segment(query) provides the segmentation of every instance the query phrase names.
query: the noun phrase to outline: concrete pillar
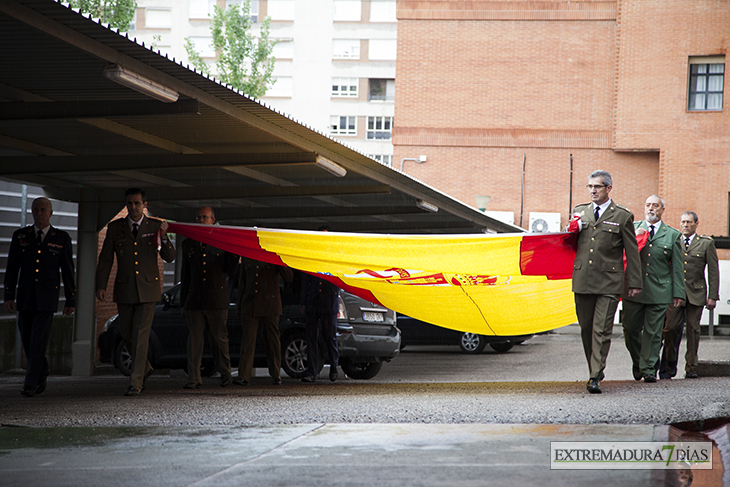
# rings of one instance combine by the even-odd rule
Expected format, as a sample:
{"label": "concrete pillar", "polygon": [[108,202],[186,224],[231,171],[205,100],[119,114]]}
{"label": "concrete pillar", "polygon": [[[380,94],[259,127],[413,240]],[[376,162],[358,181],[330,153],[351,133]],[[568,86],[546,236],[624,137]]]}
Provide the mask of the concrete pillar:
{"label": "concrete pillar", "polygon": [[81,200],[78,207],[77,266],[76,272],[77,280],[77,294],[72,349],[73,362],[72,371],[72,376],[93,376],[94,367],[96,334],[95,291],[95,272],[98,249],[99,208],[98,199],[98,192],[94,190],[82,190]]}

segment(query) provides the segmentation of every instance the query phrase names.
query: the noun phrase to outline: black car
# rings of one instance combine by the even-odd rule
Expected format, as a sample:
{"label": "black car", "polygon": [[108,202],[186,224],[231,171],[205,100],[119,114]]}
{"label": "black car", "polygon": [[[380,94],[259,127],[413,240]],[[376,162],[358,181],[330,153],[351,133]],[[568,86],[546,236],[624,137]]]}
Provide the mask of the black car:
{"label": "black car", "polygon": [[508,336],[487,336],[466,332],[462,332],[437,326],[405,315],[397,314],[397,323],[401,333],[401,349],[409,345],[458,345],[464,353],[475,354],[481,353],[488,343],[495,352],[504,353],[512,349],[515,344],[522,343],[534,335]]}
{"label": "black car", "polygon": [[[396,325],[395,312],[340,290],[337,332],[341,368],[348,376],[355,379],[370,379],[380,371],[382,364],[397,356],[400,350],[401,336]],[[152,330],[150,336],[149,359],[153,367],[160,369],[187,369],[187,324],[181,312],[180,297],[180,284],[163,293],[162,299],[156,306]],[[296,271],[294,281],[282,285],[282,313],[279,324],[282,350],[282,366],[286,374],[293,378],[301,378],[305,375],[307,361],[305,331],[305,317],[301,314],[300,299],[300,273]],[[122,342],[117,323],[117,315],[108,320],[98,339],[101,362],[113,364],[125,375],[131,374],[131,356]],[[238,367],[242,335],[242,324],[236,316],[235,297],[237,291],[234,287],[231,292],[231,301],[227,324],[232,368]],[[214,361],[207,336],[200,373],[208,377],[215,373]],[[266,355],[260,327],[254,362],[255,367],[266,367]],[[323,355],[319,362],[322,368],[326,360]]]}

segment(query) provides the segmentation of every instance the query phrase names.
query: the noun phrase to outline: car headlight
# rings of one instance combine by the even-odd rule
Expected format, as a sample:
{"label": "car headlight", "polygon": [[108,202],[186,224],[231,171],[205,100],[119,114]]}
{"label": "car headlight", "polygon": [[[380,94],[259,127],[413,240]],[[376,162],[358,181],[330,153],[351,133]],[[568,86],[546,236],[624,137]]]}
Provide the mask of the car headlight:
{"label": "car headlight", "polygon": [[118,316],[118,314],[117,314],[108,319],[105,324],[103,328],[103,332],[106,332],[111,324]]}

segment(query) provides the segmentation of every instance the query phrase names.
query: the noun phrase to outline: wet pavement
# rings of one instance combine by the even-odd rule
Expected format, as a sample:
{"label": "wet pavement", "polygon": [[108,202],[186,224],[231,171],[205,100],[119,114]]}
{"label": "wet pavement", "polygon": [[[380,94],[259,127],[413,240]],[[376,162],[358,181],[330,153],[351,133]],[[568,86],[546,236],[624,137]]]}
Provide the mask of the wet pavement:
{"label": "wet pavement", "polygon": [[[581,485],[622,486],[671,485],[664,470],[550,470],[550,441],[666,441],[677,435],[667,424],[701,425],[703,420],[730,416],[730,377],[661,381],[653,385],[633,381],[620,334],[614,340],[601,396],[585,393],[585,362],[575,326],[537,337],[505,354],[464,355],[451,347],[409,347],[370,381],[345,379],[306,384],[285,377],[283,386],[271,386],[269,377],[255,377],[250,386],[219,388],[216,378],[206,378],[203,390],[184,391],[185,376],[178,370],[152,375],[146,391],[138,398],[123,397],[127,379],[117,375],[86,377],[50,377],[48,391],[32,399],[19,396],[21,376],[9,374],[0,375],[0,485],[47,486],[138,485],[255,485],[259,486],[396,485],[511,485],[524,486]],[[730,338],[702,338],[700,353],[702,359],[723,360],[730,352]],[[709,474],[698,472],[692,485],[723,485],[721,455],[716,455],[716,468]]]}

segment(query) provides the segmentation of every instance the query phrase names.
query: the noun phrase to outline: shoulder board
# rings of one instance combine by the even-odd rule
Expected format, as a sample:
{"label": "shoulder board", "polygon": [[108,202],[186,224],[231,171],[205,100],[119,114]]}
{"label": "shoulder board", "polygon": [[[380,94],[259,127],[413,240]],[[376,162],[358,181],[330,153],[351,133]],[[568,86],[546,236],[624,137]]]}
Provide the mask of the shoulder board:
{"label": "shoulder board", "polygon": [[631,213],[631,210],[626,207],[623,206],[619,204],[614,203],[615,208],[617,208],[628,212]]}
{"label": "shoulder board", "polygon": [[575,206],[575,209],[586,207],[589,207],[593,204],[591,203],[587,203],[583,204],[580,204]]}
{"label": "shoulder board", "polygon": [[712,241],[713,240],[712,237],[704,235],[698,235],[699,240],[700,239],[704,239]]}

